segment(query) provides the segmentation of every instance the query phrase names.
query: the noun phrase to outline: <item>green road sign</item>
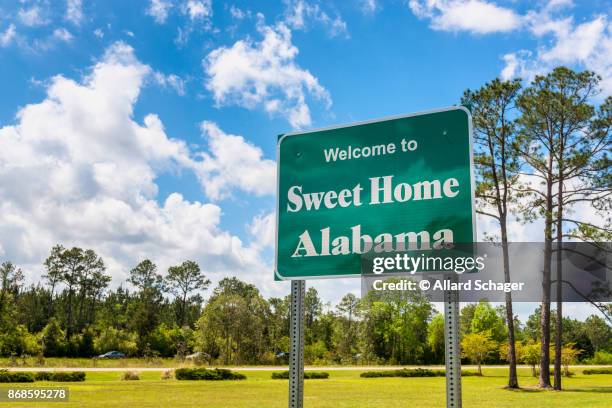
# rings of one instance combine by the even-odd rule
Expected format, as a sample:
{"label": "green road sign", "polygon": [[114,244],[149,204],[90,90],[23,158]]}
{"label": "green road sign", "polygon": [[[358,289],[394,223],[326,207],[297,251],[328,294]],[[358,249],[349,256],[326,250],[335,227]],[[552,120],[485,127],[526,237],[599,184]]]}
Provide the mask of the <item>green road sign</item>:
{"label": "green road sign", "polygon": [[349,276],[361,274],[361,258],[363,253],[387,255],[393,252],[437,249],[452,243],[468,243],[474,241],[474,191],[471,130],[471,116],[465,107],[451,108],[349,125],[283,135],[278,142],[277,239],[275,273],[277,279],[299,279]]}

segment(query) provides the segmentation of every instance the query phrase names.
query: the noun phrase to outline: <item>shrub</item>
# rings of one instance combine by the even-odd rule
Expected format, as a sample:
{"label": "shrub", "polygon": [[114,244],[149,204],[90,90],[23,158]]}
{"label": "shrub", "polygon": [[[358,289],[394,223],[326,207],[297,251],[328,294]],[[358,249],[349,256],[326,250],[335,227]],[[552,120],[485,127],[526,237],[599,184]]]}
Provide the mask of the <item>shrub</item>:
{"label": "shrub", "polygon": [[85,381],[86,376],[85,372],[78,371],[74,372],[62,372],[60,371],[56,372],[44,371],[42,372],[37,372],[33,374],[36,381],[42,381],[65,382],[80,382]]}
{"label": "shrub", "polygon": [[34,377],[32,373],[26,372],[10,372],[6,370],[0,370],[0,383],[25,383],[34,382]]}
{"label": "shrub", "polygon": [[288,379],[289,377],[289,371],[282,371],[280,372],[273,372],[271,376],[272,379]]}
{"label": "shrub", "polygon": [[592,358],[586,360],[587,365],[588,364],[597,365],[612,365],[612,353],[604,351],[597,351]]}
{"label": "shrub", "polygon": [[16,356],[31,355],[37,354],[41,349],[40,345],[36,336],[30,333],[24,325],[6,324],[0,332],[0,355],[8,355],[15,354]]}
{"label": "shrub", "polygon": [[66,348],[65,334],[56,318],[51,318],[48,323],[43,329],[41,333],[41,338],[44,355],[47,357],[63,356]]}
{"label": "shrub", "polygon": [[207,380],[211,381],[226,380],[242,380],[246,379],[245,374],[237,373],[227,369],[222,369],[214,368],[216,369],[196,368],[181,368],[176,370],[175,371],[175,376],[177,380]]}
{"label": "shrub", "polygon": [[138,338],[137,333],[118,329],[111,327],[106,327],[94,340],[94,348],[97,353],[101,354],[113,350],[121,351],[122,352],[129,356],[135,356],[138,350],[137,342]]}
{"label": "shrub", "polygon": [[[369,371],[363,372],[360,376],[364,378],[393,377],[432,377],[445,376],[445,370],[436,370],[417,368],[415,369],[407,369],[389,370]],[[461,376],[482,376],[482,374],[477,372],[461,370]]]}
{"label": "shrub", "polygon": [[583,370],[583,374],[587,375],[600,374],[612,374],[612,368],[608,367],[609,368],[605,368],[587,369]]}
{"label": "shrub", "polygon": [[433,370],[427,369],[418,368],[414,369],[405,369],[391,370],[369,371],[363,372],[360,376],[364,378],[393,377],[429,377],[444,376],[445,374],[444,370]]}
{"label": "shrub", "polygon": [[475,372],[471,371],[467,371],[463,370],[462,369],[461,374],[462,377],[467,376],[483,376],[482,373]]}
{"label": "shrub", "polygon": [[165,370],[162,372],[161,379],[164,380],[168,380],[172,379],[173,375],[173,370]]}
{"label": "shrub", "polygon": [[[304,371],[304,378],[307,379],[325,379],[329,378],[329,373],[325,372],[308,371]],[[288,379],[289,377],[289,371],[283,371],[281,372],[273,372],[271,378],[274,379]]]}
{"label": "shrub", "polygon": [[139,375],[139,373],[134,371],[127,371],[123,374],[122,379],[123,380],[129,381],[136,380],[140,380]]}
{"label": "shrub", "polygon": [[53,372],[42,371],[44,372],[36,372],[34,375],[34,379],[37,381],[51,381],[51,374],[52,376]]}

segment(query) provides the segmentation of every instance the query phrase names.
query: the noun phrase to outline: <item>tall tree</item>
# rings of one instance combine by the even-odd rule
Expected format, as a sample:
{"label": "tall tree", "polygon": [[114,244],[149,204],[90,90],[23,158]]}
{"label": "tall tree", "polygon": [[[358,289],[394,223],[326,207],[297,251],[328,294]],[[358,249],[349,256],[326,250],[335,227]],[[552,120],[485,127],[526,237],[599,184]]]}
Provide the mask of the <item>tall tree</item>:
{"label": "tall tree", "polygon": [[269,325],[269,334],[274,353],[283,352],[288,352],[289,330],[290,308],[290,303],[289,296],[282,298],[272,298],[268,299],[271,311]]}
{"label": "tall tree", "polygon": [[474,312],[474,316],[471,322],[471,333],[478,333],[487,332],[492,339],[498,342],[502,341],[506,336],[503,319],[499,316],[497,310],[491,306],[490,302],[483,300],[476,305]]}
{"label": "tall tree", "polygon": [[550,387],[549,356],[550,336],[550,311],[552,271],[553,240],[557,242],[556,294],[557,308],[555,347],[555,389],[561,389],[562,283],[561,255],[565,217],[571,204],[583,201],[595,202],[610,193],[596,183],[586,182],[584,180],[598,180],[597,173],[606,170],[601,168],[609,148],[609,133],[602,131],[601,121],[595,119],[595,109],[589,102],[598,91],[599,77],[591,72],[576,72],[564,67],[558,67],[546,76],[537,76],[517,100],[521,115],[519,120],[522,139],[521,152],[534,177],[540,180],[540,186],[532,185],[525,190],[531,194],[532,199],[526,208],[526,213],[531,214],[534,208],[544,219],[544,263],[542,285],[543,289],[541,322],[542,338],[539,387]]}
{"label": "tall tree", "polygon": [[[93,287],[100,288],[106,287],[110,279],[104,275],[105,267],[103,260],[92,250],[75,247],[67,249],[58,244],[52,250],[50,255],[44,262],[47,269],[47,278],[50,283],[52,293],[57,283],[61,282],[66,285],[66,301],[65,305],[66,323],[66,338],[69,340],[73,334],[81,329],[82,319],[82,314],[87,295],[92,293]],[[78,306],[76,311],[74,306]]]}
{"label": "tall tree", "polygon": [[164,282],[162,276],[157,273],[157,267],[150,259],[145,259],[130,271],[128,282],[132,284],[138,291],[138,303],[134,305],[133,316],[131,323],[133,327],[138,333],[141,347],[146,341],[146,337],[156,326],[160,317],[158,312],[163,299]]}
{"label": "tall tree", "polygon": [[77,322],[77,330],[81,330],[92,322],[93,316],[93,312],[95,308],[95,302],[110,282],[111,278],[105,274],[106,267],[102,259],[93,250],[89,249],[82,252],[82,259],[83,269],[78,279],[78,284],[79,300]]}
{"label": "tall tree", "polygon": [[359,312],[359,300],[353,293],[348,293],[341,299],[340,303],[336,306],[338,313],[340,333],[339,334],[340,341],[338,345],[341,354],[346,358],[351,358],[354,352],[357,348],[357,329],[355,320],[358,316]]}
{"label": "tall tree", "polygon": [[193,261],[184,261],[182,264],[170,267],[167,275],[165,279],[168,290],[176,296],[180,300],[179,321],[179,325],[183,326],[185,322],[188,298],[189,294],[195,291],[204,291],[210,284],[210,280],[206,278],[204,274],[201,273],[199,265]]}
{"label": "tall tree", "polygon": [[51,295],[49,301],[49,310],[53,313],[53,300],[55,289],[58,283],[60,283],[62,279],[62,270],[60,261],[60,257],[61,253],[65,250],[63,246],[59,245],[52,246],[52,248],[49,256],[45,259],[44,264],[47,272],[42,276],[47,282],[49,286]]}
{"label": "tall tree", "polygon": [[445,332],[444,325],[444,315],[438,312],[432,319],[428,326],[427,342],[431,351],[433,355],[434,363],[443,363],[444,361],[445,346],[444,339]]}
{"label": "tall tree", "polygon": [[318,294],[317,290],[313,287],[309,287],[306,291],[304,299],[304,306],[305,324],[307,329],[311,329],[314,322],[320,315],[323,309],[323,304]]}
{"label": "tall tree", "polygon": [[266,334],[267,324],[270,314],[269,305],[262,297],[255,286],[241,281],[234,277],[222,279],[213,291],[213,295],[205,307],[201,317],[197,323],[199,343],[202,350],[211,355],[220,357],[225,364],[231,364],[253,363],[260,361],[265,349],[269,346]]}
{"label": "tall tree", "polygon": [[363,310],[362,314],[365,348],[369,357],[376,357],[400,364],[423,364],[427,349],[427,325],[433,314],[433,307],[428,299],[419,291],[391,291],[383,292],[371,291],[362,300]]}
{"label": "tall tree", "polygon": [[600,351],[612,351],[612,328],[601,318],[599,316],[591,315],[586,320],[584,324],[585,335],[589,338],[595,352]]}
{"label": "tall tree", "polygon": [[[467,90],[463,95],[462,103],[470,107],[472,111],[474,131],[475,153],[475,162],[477,173],[476,197],[478,206],[477,212],[492,218],[499,223],[504,277],[505,282],[511,282],[507,227],[510,204],[516,201],[516,190],[511,187],[517,182],[519,165],[517,151],[515,147],[515,102],[521,88],[520,80],[502,81],[496,79],[476,91]],[[508,329],[508,357],[509,367],[508,388],[518,388],[517,364],[514,321],[511,292],[506,292],[505,297],[506,322]]]}
{"label": "tall tree", "polygon": [[3,262],[0,266],[0,312],[3,310],[9,294],[16,294],[24,278],[23,271],[10,262]]}

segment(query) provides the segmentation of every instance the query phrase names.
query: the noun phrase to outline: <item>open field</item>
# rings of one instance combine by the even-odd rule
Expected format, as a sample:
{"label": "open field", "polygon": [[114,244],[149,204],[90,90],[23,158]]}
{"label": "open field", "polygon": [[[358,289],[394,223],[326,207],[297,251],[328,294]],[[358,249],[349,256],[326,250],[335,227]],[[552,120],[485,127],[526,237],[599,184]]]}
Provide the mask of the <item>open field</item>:
{"label": "open field", "polygon": [[[270,372],[262,370],[242,371],[249,378],[245,381],[227,381],[219,382],[160,380],[161,371],[142,371],[140,381],[120,381],[123,371],[87,372],[87,381],[83,383],[36,383],[36,386],[68,386],[70,390],[70,402],[61,404],[62,407],[207,407],[287,407],[287,380],[270,380]],[[518,407],[525,408],[549,406],[577,408],[581,407],[606,408],[611,407],[612,395],[612,375],[583,375],[581,369],[576,367],[572,370],[576,375],[571,378],[564,378],[565,392],[539,391],[533,387],[537,380],[530,375],[530,369],[521,368],[519,372],[521,385],[526,388],[519,391],[504,390],[506,368],[484,368],[485,377],[463,377],[464,403],[465,408]],[[364,379],[359,377],[360,370],[332,370],[328,380],[307,380],[305,388],[305,406],[325,408],[372,407],[444,407],[444,378],[378,378]],[[58,408],[57,403],[36,403],[27,406]],[[23,407],[23,404],[0,403],[0,407],[9,406]],[[14,384],[15,388],[19,387],[28,388],[33,385]],[[9,384],[1,384],[2,389]]]}

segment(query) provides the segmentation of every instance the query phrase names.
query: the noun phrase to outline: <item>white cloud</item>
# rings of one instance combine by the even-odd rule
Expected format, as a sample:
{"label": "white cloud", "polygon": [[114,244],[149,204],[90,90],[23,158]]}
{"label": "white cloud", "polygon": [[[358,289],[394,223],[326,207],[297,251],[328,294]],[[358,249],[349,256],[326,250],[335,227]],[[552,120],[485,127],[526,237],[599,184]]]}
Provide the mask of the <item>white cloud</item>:
{"label": "white cloud", "polygon": [[0,32],[0,47],[6,47],[12,43],[12,42],[16,37],[16,28],[14,24],[10,24],[4,31],[5,32]]}
{"label": "white cloud", "polygon": [[484,34],[496,32],[506,32],[519,28],[521,24],[521,17],[512,10],[484,0],[409,0],[409,7],[416,16],[421,19],[427,19],[431,21],[431,27],[436,30],[457,32],[466,31],[476,34]]}
{"label": "white cloud", "polygon": [[104,33],[102,29],[100,28],[98,28],[94,30],[93,33],[97,38],[102,39],[104,37]]}
{"label": "white cloud", "polygon": [[237,188],[246,192],[261,196],[275,194],[276,166],[273,160],[263,159],[263,153],[261,149],[245,140],[242,136],[228,134],[224,132],[213,122],[206,121],[201,124],[201,130],[207,142],[209,153],[201,153],[196,168],[206,194],[213,199],[219,199],[227,196],[232,189]]}
{"label": "white cloud", "polygon": [[339,36],[349,37],[348,30],[346,22],[338,15],[332,18],[329,14],[322,9],[319,3],[314,2],[310,2],[306,0],[284,0],[286,6],[284,22],[292,29],[297,30],[302,30],[307,28],[309,20],[313,21],[324,26],[332,37]]}
{"label": "white cloud", "polygon": [[361,11],[365,14],[370,14],[376,12],[379,8],[380,7],[376,0],[361,0]]}
{"label": "white cloud", "polygon": [[182,26],[177,28],[177,34],[174,41],[179,46],[183,46],[188,42],[190,37],[193,32],[210,31],[214,31],[212,20],[213,13],[212,4],[212,0],[189,0],[182,3],[179,10],[182,14],[187,17],[186,21]]}
{"label": "white cloud", "polygon": [[600,45],[606,45],[605,42],[611,40],[605,36],[609,35],[609,25],[605,16],[599,16],[593,20],[577,25],[575,28],[568,25],[560,31],[555,33],[557,40],[553,48],[543,51],[540,57],[545,62],[557,61],[561,63],[573,63],[589,59]]}
{"label": "white cloud", "polygon": [[501,74],[503,78],[522,77],[527,80],[531,80],[535,75],[545,73],[560,65],[574,66],[579,68],[592,70],[602,76],[602,81],[601,85],[606,95],[612,93],[612,25],[604,15],[596,16],[579,24],[575,23],[573,17],[561,16],[555,16],[567,2],[548,4],[542,11],[528,13],[527,19],[530,31],[541,43],[536,51],[521,50],[503,55],[505,64]]}
{"label": "white cloud", "polygon": [[182,9],[183,13],[187,15],[191,20],[206,19],[212,17],[212,0],[189,0],[183,4]]}
{"label": "white cloud", "polygon": [[18,12],[18,17],[21,23],[26,26],[31,27],[44,25],[49,22],[44,16],[43,10],[38,6],[34,6],[28,9],[20,9]]}
{"label": "white cloud", "polygon": [[296,128],[311,125],[310,109],[306,101],[306,94],[325,102],[329,108],[331,100],[327,91],[311,73],[296,64],[295,59],[299,51],[291,42],[291,32],[287,26],[281,23],[275,27],[259,25],[259,31],[264,38],[256,43],[250,40],[240,40],[230,47],[220,47],[208,54],[204,61],[204,68],[207,76],[206,88],[213,93],[214,100],[219,105],[237,105],[250,109],[262,107],[269,113],[274,115],[279,114],[283,116]]}
{"label": "white cloud", "polygon": [[508,80],[522,75],[526,70],[525,63],[526,60],[531,57],[531,51],[524,50],[514,53],[510,53],[503,56],[503,58],[505,65],[500,74],[502,80]]}
{"label": "white cloud", "polygon": [[[48,81],[45,98],[40,102],[27,105],[18,112],[15,124],[0,127],[0,244],[3,259],[9,259],[24,267],[33,281],[40,279],[42,263],[52,245],[57,243],[93,248],[104,257],[116,285],[124,280],[128,270],[145,257],[153,258],[162,270],[185,259],[195,259],[214,280],[227,275],[237,275],[262,287],[271,287],[272,272],[261,259],[258,250],[221,228],[222,209],[218,205],[186,200],[179,193],[172,193],[160,204],[156,199],[158,188],[155,181],[158,174],[175,169],[194,169],[195,164],[185,143],[167,136],[160,118],[153,114],[146,115],[141,124],[133,118],[134,105],[152,69],[137,60],[131,47],[120,42],[111,46],[83,80],[77,81],[58,75]],[[209,156],[221,167],[228,166],[224,153],[233,146],[224,146]],[[221,182],[215,188],[226,191]],[[243,277],[239,271],[249,271]],[[249,183],[241,180],[240,187]]]}
{"label": "white cloud", "polygon": [[153,78],[156,83],[165,88],[169,88],[174,90],[178,95],[183,96],[185,95],[185,80],[178,76],[179,75],[171,74],[166,75],[157,71],[153,73]]}
{"label": "white cloud", "polygon": [[255,216],[252,221],[248,226],[248,231],[255,238],[254,244],[259,248],[273,248],[275,244],[276,220],[276,216],[275,211],[267,214]]}
{"label": "white cloud", "polygon": [[63,28],[58,28],[53,31],[53,37],[58,40],[66,42],[70,42],[73,38],[73,36],[67,29]]}
{"label": "white cloud", "polygon": [[244,19],[247,15],[248,13],[239,8],[234,5],[233,4],[230,8],[230,15],[235,19],[240,20]]}
{"label": "white cloud", "polygon": [[76,25],[78,25],[82,22],[83,18],[82,4],[82,0],[66,0],[66,10],[65,19],[71,22]]}
{"label": "white cloud", "polygon": [[160,24],[164,24],[168,18],[169,12],[172,7],[172,3],[170,1],[162,0],[151,0],[149,6],[146,11],[146,14],[152,17],[156,23]]}
{"label": "white cloud", "polygon": [[61,43],[70,43],[74,38],[71,32],[65,28],[61,27],[53,30],[53,32],[45,37],[35,38],[29,45],[26,40],[20,37],[20,45],[32,52],[43,52],[52,49]]}

